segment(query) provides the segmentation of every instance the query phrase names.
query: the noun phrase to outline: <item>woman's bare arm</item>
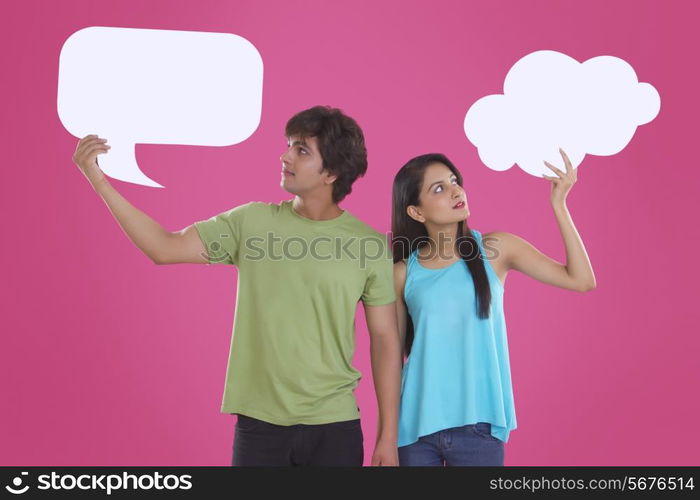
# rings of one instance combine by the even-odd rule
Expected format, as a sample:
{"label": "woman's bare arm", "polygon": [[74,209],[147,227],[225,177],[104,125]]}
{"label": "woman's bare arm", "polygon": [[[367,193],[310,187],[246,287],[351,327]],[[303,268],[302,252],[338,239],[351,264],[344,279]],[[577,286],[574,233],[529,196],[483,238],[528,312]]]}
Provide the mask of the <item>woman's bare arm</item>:
{"label": "woman's bare arm", "polygon": [[405,345],[407,318],[407,309],[404,300],[404,288],[407,269],[405,261],[400,261],[394,264],[394,281],[396,300],[397,321],[400,341],[403,355],[406,356]]}
{"label": "woman's bare arm", "polygon": [[542,253],[527,241],[513,234],[504,232],[494,232],[483,235],[489,247],[503,255],[506,269],[515,269],[541,282],[563,288],[584,292],[596,288],[596,282],[594,273],[583,242],[576,228],[566,205],[566,196],[577,180],[577,174],[565,152],[560,150],[566,169],[565,173],[547,162],[544,163],[556,173],[558,177],[542,176],[552,181],[551,202],[564,243],[566,251],[566,264],[562,264]]}

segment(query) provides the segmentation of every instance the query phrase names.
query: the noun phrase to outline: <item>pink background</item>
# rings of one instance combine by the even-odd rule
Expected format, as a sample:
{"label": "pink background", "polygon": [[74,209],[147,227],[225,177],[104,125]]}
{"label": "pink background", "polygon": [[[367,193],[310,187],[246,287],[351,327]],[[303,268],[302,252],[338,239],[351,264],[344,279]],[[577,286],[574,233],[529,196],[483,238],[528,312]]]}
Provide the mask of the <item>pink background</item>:
{"label": "pink background", "polygon": [[[499,230],[516,233],[561,262],[565,251],[549,202],[549,183],[513,168],[500,174],[483,166],[461,127],[468,106],[483,95],[501,92],[506,71],[522,56],[542,48],[560,51],[582,61],[598,55],[614,55],[627,61],[661,93],[661,112],[653,122],[639,128],[629,145],[615,157],[586,156],[568,204],[596,272],[598,288],[586,295],[547,286],[513,272],[506,283],[506,309],[518,425],[506,447],[506,465],[697,465],[700,442],[698,384],[698,265],[697,203],[700,193],[697,153],[697,9],[692,2],[451,2],[277,2],[200,0],[196,2],[116,1],[7,2],[3,8],[0,136],[3,156],[2,196],[3,232],[0,465],[229,465],[235,417],[219,414],[235,301],[236,268],[192,265],[155,266],[126,237],[70,158],[78,141],[62,127],[56,112],[58,56],[63,42],[75,31],[92,25],[236,33],[256,45],[264,61],[263,113],[259,128],[250,139],[231,148],[137,145],[137,159],[145,173],[168,188],[154,189],[113,180],[113,185],[133,204],[173,231],[248,201],[279,201],[290,197],[279,186],[284,121],[295,112],[319,103],[342,107],[364,127],[371,166],[343,207],[381,231],[389,231],[391,181],[397,169],[410,157],[433,150],[446,153],[462,170],[472,214],[469,225],[484,232]],[[364,375],[358,391],[365,434],[366,464],[373,450],[376,412],[366,330],[360,309],[356,365]],[[109,60],[85,61],[99,71]]]}

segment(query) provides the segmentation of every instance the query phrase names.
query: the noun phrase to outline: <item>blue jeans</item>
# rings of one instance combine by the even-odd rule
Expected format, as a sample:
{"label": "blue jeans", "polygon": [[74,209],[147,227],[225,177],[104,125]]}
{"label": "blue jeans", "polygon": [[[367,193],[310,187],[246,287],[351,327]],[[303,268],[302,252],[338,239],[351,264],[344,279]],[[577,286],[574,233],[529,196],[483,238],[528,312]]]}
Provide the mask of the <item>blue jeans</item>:
{"label": "blue jeans", "polygon": [[400,466],[504,466],[504,442],[490,435],[491,424],[486,422],[479,422],[474,424],[442,430],[432,434],[420,437],[418,441],[409,445],[398,448]]}

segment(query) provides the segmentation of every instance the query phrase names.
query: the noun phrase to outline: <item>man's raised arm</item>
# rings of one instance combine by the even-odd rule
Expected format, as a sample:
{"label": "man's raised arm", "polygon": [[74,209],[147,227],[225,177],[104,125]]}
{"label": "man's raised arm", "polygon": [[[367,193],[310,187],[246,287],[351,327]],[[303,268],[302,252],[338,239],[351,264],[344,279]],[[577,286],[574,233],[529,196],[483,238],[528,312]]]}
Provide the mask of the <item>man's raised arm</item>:
{"label": "man's raised arm", "polygon": [[122,229],[133,243],[156,264],[195,263],[208,264],[207,252],[193,224],[178,232],[167,231],[156,221],[135,207],[114,188],[97,164],[97,155],[108,152],[110,146],[106,145],[106,140],[93,135],[89,135],[80,140],[73,156],[73,161],[77,165],[96,191],[102,198]]}

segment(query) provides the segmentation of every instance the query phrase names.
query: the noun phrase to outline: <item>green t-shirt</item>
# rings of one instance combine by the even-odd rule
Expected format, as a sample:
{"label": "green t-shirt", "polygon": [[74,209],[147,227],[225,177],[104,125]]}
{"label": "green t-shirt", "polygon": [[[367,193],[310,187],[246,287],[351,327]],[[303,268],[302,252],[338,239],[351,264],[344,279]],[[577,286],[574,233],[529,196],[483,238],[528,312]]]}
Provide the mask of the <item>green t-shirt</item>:
{"label": "green t-shirt", "polygon": [[354,392],[361,375],[351,364],[355,345],[354,320],[359,299],[367,305],[383,305],[395,301],[392,260],[385,237],[346,211],[332,220],[315,221],[303,217],[292,210],[292,199],[279,204],[251,202],[195,224],[209,256],[209,264],[237,265],[239,271],[233,333],[221,412],[238,413],[279,425],[320,424],[359,418]]}

